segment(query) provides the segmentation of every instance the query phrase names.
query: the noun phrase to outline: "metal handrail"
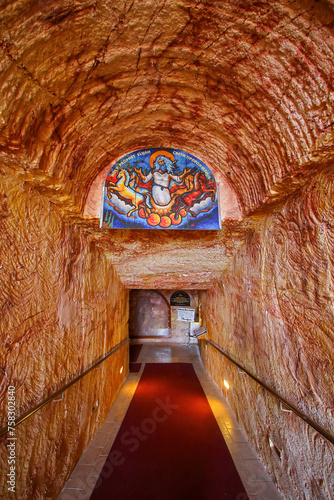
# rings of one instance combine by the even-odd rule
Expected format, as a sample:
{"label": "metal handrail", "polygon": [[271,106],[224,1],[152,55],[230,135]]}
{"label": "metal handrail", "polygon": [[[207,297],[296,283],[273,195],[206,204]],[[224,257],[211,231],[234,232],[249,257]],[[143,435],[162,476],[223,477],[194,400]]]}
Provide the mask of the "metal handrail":
{"label": "metal handrail", "polygon": [[255,381],[270,393],[293,412],[325,438],[334,444],[334,436],[306,415],[298,410],[298,409],[288,402],[262,381],[255,376],[231,357],[229,354],[224,351],[224,349],[213,341],[206,338],[206,343],[211,345],[218,351]]}
{"label": "metal handrail", "polygon": [[[15,420],[15,427],[24,421],[40,409],[46,405],[51,401],[64,392],[70,387],[84,377],[91,371],[101,364],[108,358],[117,351],[124,345],[131,340],[127,338],[108,351],[103,355],[99,357],[98,361],[95,361],[93,365],[78,376],[51,395],[46,398],[34,407],[26,412]],[[8,425],[0,430],[0,438],[8,432]]]}

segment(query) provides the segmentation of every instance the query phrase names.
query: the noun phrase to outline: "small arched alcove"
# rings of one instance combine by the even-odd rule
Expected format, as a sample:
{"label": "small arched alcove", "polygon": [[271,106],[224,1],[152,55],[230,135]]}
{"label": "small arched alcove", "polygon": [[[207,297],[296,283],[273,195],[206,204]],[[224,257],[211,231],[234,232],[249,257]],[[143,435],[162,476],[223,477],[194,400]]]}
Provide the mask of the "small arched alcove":
{"label": "small arched alcove", "polygon": [[130,294],[129,335],[132,339],[159,338],[169,338],[171,335],[171,316],[170,307],[164,296],[158,292],[153,290],[132,290]]}

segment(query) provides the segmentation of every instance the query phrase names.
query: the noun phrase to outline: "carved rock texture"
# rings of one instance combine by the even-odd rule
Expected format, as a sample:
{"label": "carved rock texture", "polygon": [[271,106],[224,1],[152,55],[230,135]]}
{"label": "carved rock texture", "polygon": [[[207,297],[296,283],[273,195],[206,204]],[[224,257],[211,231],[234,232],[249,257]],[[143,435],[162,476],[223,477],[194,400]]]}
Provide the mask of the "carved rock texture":
{"label": "carved rock texture", "polygon": [[[332,376],[333,370],[333,180],[334,147],[333,120],[334,1],[330,0],[236,0],[196,2],[192,0],[105,1],[85,0],[3,0],[0,4],[0,231],[1,389],[2,425],[5,425],[7,388],[10,383],[16,385],[19,414],[25,411],[81,371],[127,335],[128,289],[201,290],[203,318],[211,337],[286,398],[328,429],[333,428]],[[99,176],[113,161],[131,151],[148,147],[175,147],[189,152],[206,162],[220,184],[224,219],[223,230],[190,232],[164,231],[100,231],[96,217],[98,200],[94,194]],[[112,402],[121,383],[120,365],[128,366],[126,346],[96,371],[65,393],[64,401],[52,403],[17,428],[19,442],[17,498],[54,498]],[[233,387],[228,397],[231,405],[286,498],[328,498],[329,479],[333,473],[330,448],[295,418],[282,413],[247,379],[229,369]],[[225,365],[221,357],[209,348],[201,352],[213,376],[220,385]],[[1,470],[6,470],[6,440],[1,441]],[[268,437],[272,438],[282,459],[268,451]],[[239,384],[245,398],[232,396]]]}
{"label": "carved rock texture", "polygon": [[[1,333],[1,427],[7,426],[7,402],[8,386],[15,386],[17,416],[21,415],[58,390],[88,368],[106,352],[126,338],[127,299],[128,293],[120,283],[106,256],[78,226],[62,219],[61,215],[37,186],[20,180],[16,163],[2,159],[0,232],[1,236],[0,259],[1,264],[0,283],[1,311],[0,325]],[[126,344],[116,355],[103,363],[103,368],[92,372],[65,392],[63,401],[52,402],[16,428],[16,498],[56,498],[69,474],[94,433],[105,417],[127,372],[128,352]],[[7,436],[1,439],[1,471],[8,470]],[[7,492],[6,474],[0,474],[0,491]],[[123,365],[125,369],[121,376],[119,368]]]}
{"label": "carved rock texture", "polygon": [[332,87],[333,42],[331,28],[334,17],[331,2],[299,1],[254,2],[249,0],[221,2],[162,1],[126,3],[119,1],[94,2],[90,0],[35,3],[28,0],[1,3],[2,30],[1,89],[5,103],[1,116],[1,142],[6,151],[25,151],[27,170],[41,170],[54,179],[69,197],[82,207],[91,182],[107,163],[126,152],[152,144],[166,146],[185,147],[208,162],[213,171],[224,173],[236,192],[243,212],[256,207],[267,198],[273,185],[294,169],[299,159],[308,154],[321,133],[326,132],[332,121],[333,92]]}
{"label": "carved rock texture", "polygon": [[[333,177],[331,164],[303,188],[297,199],[294,195],[270,214],[255,218],[245,234],[245,246],[236,253],[229,266],[211,290],[201,294],[203,319],[211,338],[245,368],[279,394],[288,402],[331,433],[334,425],[334,398],[332,388],[334,364],[333,310],[334,244]],[[307,498],[332,498],[334,446],[293,414],[280,411],[278,401],[209,345],[206,350],[202,344],[201,351],[207,368],[224,392],[223,379],[230,383],[228,401],[257,451],[287,498]],[[269,437],[276,448],[269,448]]]}

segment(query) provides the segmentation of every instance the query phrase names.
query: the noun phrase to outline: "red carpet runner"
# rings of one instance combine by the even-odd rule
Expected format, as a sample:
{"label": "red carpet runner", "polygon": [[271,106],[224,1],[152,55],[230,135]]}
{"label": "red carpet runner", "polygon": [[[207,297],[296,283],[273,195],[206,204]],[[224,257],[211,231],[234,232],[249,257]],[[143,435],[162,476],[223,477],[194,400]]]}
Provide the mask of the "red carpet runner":
{"label": "red carpet runner", "polygon": [[192,365],[187,363],[148,363],[145,367],[136,391],[91,497],[91,500],[214,500],[224,499],[243,500],[248,499],[225,442]]}

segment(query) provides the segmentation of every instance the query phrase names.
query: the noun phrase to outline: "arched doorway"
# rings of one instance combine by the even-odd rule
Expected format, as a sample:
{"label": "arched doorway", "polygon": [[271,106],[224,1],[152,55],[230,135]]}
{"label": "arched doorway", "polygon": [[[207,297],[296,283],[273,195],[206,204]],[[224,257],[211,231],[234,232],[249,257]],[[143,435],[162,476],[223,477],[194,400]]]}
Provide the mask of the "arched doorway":
{"label": "arched doorway", "polygon": [[169,338],[171,335],[171,320],[170,307],[166,299],[160,293],[153,290],[131,290],[130,295],[129,333],[130,338]]}

